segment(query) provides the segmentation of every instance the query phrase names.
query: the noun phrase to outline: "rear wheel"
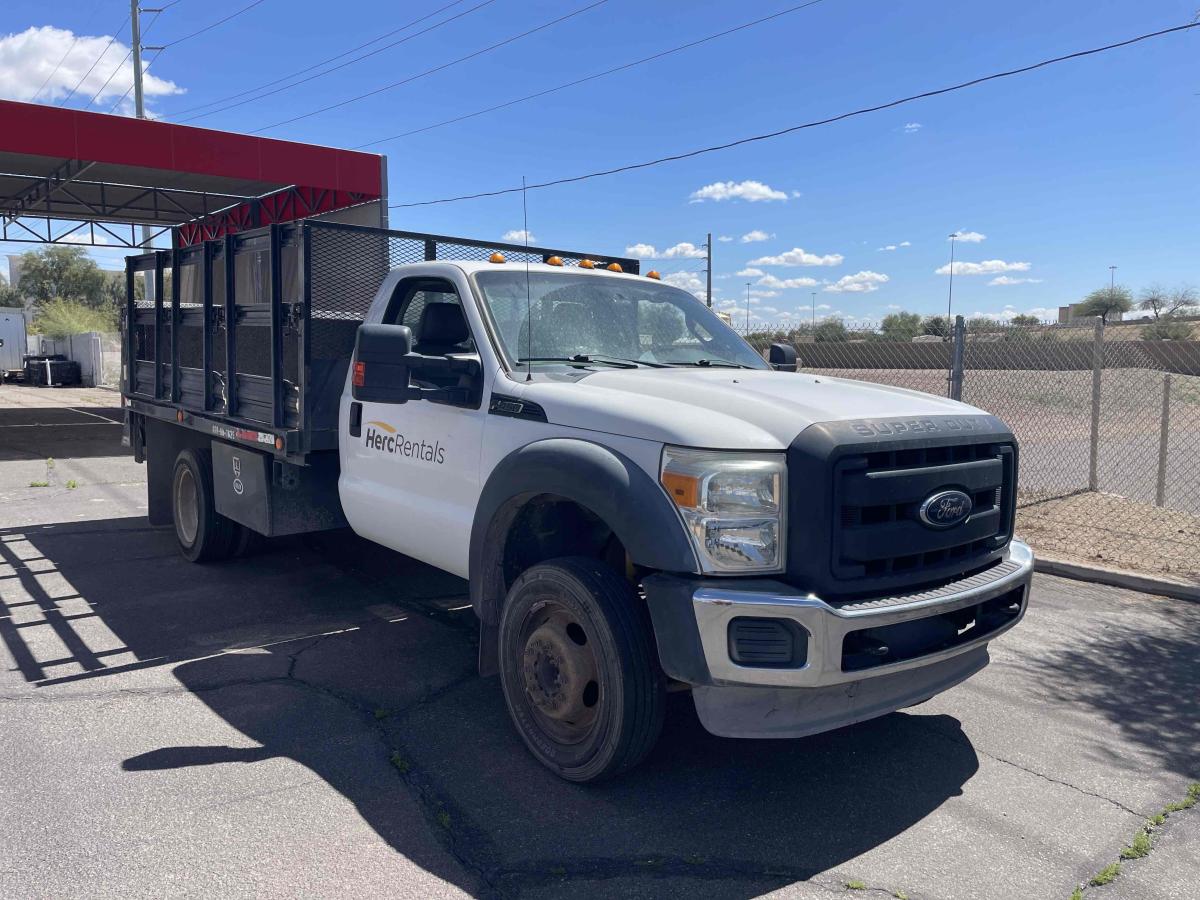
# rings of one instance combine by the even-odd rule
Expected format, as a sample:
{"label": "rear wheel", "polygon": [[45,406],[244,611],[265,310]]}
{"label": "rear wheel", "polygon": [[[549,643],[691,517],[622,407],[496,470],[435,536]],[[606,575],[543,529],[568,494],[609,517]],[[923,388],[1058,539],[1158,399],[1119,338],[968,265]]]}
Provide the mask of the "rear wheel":
{"label": "rear wheel", "polygon": [[587,557],[558,559],[532,567],[518,578],[507,595],[501,617],[499,639],[501,679],[509,712],[523,740],[540,762],[568,781],[589,782],[626,770],[640,761],[655,744],[663,723],[665,681],[657,663],[650,622],[630,584],[601,562]]}
{"label": "rear wheel", "polygon": [[215,511],[211,474],[211,458],[208,450],[182,450],[176,459],[172,481],[172,509],[176,536],[181,553],[191,562],[213,561],[226,558],[234,551],[238,525]]}

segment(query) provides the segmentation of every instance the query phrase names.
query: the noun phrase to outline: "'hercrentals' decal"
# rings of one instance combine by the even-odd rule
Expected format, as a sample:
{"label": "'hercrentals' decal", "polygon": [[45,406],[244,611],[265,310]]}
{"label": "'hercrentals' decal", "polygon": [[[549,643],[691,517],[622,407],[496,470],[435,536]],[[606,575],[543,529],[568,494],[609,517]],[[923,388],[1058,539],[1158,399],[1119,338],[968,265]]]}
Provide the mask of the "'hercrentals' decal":
{"label": "'hercrentals' decal", "polygon": [[411,440],[398,433],[395,427],[387,423],[379,421],[366,422],[364,437],[365,446],[380,452],[433,463],[440,465],[444,464],[445,453],[439,442],[429,443],[423,440]]}

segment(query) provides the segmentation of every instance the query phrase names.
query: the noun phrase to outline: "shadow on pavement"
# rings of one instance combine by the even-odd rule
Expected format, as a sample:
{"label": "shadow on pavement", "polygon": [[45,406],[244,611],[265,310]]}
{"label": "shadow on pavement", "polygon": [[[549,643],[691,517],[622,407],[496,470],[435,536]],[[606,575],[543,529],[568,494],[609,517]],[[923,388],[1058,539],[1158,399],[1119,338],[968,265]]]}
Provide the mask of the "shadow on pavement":
{"label": "shadow on pavement", "polygon": [[121,445],[123,417],[123,410],[119,408],[91,407],[47,407],[43,408],[0,408],[0,460],[37,459],[78,459],[94,457],[117,457],[130,455],[130,450]]}
{"label": "shadow on pavement", "polygon": [[[254,762],[280,757],[299,761],[345,797],[388,845],[438,876],[471,890],[476,874],[498,894],[570,877],[651,874],[695,878],[702,897],[744,897],[821,873],[898,835],[954,797],[978,769],[978,757],[956,719],[900,713],[833,733],[795,741],[741,742],[712,737],[701,728],[686,694],[673,695],[666,729],[658,748],[640,768],[610,783],[585,788],[560,782],[532,760],[509,724],[497,682],[474,676],[474,624],[463,604],[463,582],[344,534],[288,543],[258,558],[205,567],[188,566],[174,551],[173,539],[135,519],[0,531],[0,563],[12,566],[28,602],[41,609],[56,638],[74,649],[72,666],[45,659],[36,639],[17,657],[25,678],[47,686],[170,664],[173,676],[216,714],[260,747],[167,746],[124,760],[123,769],[136,772]],[[467,873],[414,845],[412,816],[401,816],[399,798],[417,796],[431,828]],[[101,628],[119,653],[107,657],[90,651],[88,627]],[[10,614],[0,632],[10,650],[30,641]],[[62,602],[83,602],[89,612],[50,623]]]}
{"label": "shadow on pavement", "polygon": [[1137,595],[1127,608],[1129,627],[1123,627],[1127,617],[1101,623],[1079,623],[1088,632],[1076,647],[1055,657],[1029,658],[1022,662],[1054,698],[1074,708],[1092,710],[1102,722],[1158,761],[1163,768],[1193,780],[1200,778],[1200,719],[1196,715],[1195,700],[1200,694],[1200,604],[1160,600],[1146,595]]}

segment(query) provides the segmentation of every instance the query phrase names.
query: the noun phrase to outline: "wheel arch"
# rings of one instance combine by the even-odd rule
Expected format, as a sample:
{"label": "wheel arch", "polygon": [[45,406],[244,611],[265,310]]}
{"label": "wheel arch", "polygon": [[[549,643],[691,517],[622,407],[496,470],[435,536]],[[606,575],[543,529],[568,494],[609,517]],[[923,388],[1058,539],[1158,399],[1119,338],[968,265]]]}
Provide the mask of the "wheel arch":
{"label": "wheel arch", "polygon": [[510,531],[528,505],[546,498],[575,504],[604,524],[621,544],[633,564],[655,570],[673,572],[697,572],[697,562],[678,515],[661,486],[637,464],[623,454],[593,442],[568,438],[551,438],[525,445],[509,454],[493,469],[480,495],[471,533],[469,555],[470,602],[485,628],[495,627],[508,582],[504,566]]}

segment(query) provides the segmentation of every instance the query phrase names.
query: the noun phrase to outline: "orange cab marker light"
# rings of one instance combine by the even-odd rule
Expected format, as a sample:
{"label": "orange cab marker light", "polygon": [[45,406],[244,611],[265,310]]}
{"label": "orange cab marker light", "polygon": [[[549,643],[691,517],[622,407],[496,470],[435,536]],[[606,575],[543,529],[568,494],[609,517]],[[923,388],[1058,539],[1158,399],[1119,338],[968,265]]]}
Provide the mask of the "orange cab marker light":
{"label": "orange cab marker light", "polygon": [[664,472],[661,476],[661,482],[674,502],[681,507],[693,508],[697,507],[699,499],[699,481],[696,477],[670,472]]}
{"label": "orange cab marker light", "polygon": [[184,414],[182,410],[177,410],[176,416],[177,422],[183,423],[184,419]]}
{"label": "orange cab marker light", "polygon": [[652,279],[659,280],[661,277],[659,272],[655,270],[651,270],[651,271],[647,273],[647,277]]}
{"label": "orange cab marker light", "polygon": [[595,269],[595,263],[589,259],[582,259],[579,263],[579,268],[591,269]]}
{"label": "orange cab marker light", "polygon": [[613,262],[606,267],[609,271],[618,272],[623,272],[623,269],[619,263]]}
{"label": "orange cab marker light", "polygon": [[353,368],[353,376],[352,383],[354,387],[361,387],[365,386],[365,363],[361,362],[355,362]]}
{"label": "orange cab marker light", "polygon": [[275,448],[282,451],[284,443],[282,437],[276,437],[275,442]]}
{"label": "orange cab marker light", "polygon": [[489,261],[492,263],[498,264],[502,264],[506,262],[504,255],[498,252],[495,252],[490,256]]}
{"label": "orange cab marker light", "polygon": [[562,259],[558,256],[551,256],[545,261],[547,265],[556,266],[563,266],[564,264]]}

